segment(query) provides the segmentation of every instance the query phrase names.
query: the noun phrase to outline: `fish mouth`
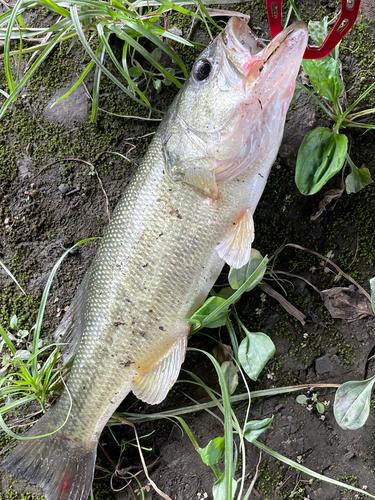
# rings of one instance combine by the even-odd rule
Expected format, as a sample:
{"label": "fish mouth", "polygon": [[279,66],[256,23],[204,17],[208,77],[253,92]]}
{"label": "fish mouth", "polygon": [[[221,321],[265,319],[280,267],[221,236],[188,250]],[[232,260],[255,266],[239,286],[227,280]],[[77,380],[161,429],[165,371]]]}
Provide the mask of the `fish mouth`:
{"label": "fish mouth", "polygon": [[281,31],[267,46],[254,35],[246,23],[238,17],[234,17],[229,20],[225,29],[221,34],[221,38],[225,51],[233,69],[243,77],[247,77],[251,74],[262,71],[272,60],[272,64],[277,60],[284,59],[285,55],[292,58],[296,55],[300,54],[306,47],[308,36],[308,31],[307,26],[303,21],[298,21]]}

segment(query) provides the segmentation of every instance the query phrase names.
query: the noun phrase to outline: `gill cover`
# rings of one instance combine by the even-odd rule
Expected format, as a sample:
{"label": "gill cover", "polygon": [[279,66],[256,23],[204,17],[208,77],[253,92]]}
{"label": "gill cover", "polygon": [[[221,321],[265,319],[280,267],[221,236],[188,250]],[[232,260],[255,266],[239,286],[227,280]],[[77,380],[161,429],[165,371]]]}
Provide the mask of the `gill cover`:
{"label": "gill cover", "polygon": [[191,184],[199,193],[215,201],[220,195],[219,181],[229,181],[239,176],[248,168],[258,172],[265,162],[273,164],[282,138],[286,113],[294,91],[295,81],[307,42],[308,34],[306,24],[298,22],[285,29],[267,46],[260,42],[240,18],[232,18],[223,31],[205,50],[195,64],[188,80],[162,124],[163,150],[167,172],[175,179]]}

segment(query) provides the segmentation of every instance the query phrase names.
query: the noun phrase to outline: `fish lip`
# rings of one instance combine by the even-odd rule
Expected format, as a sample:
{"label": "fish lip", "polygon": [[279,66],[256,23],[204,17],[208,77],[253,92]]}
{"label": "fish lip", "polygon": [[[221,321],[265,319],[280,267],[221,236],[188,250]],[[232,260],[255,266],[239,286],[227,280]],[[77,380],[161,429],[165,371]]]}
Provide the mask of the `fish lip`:
{"label": "fish lip", "polygon": [[232,17],[228,22],[225,29],[222,34],[227,46],[231,46],[232,50],[236,50],[240,52],[250,53],[251,55],[255,55],[263,50],[266,45],[252,33],[249,27],[243,20],[238,17]]}
{"label": "fish lip", "polygon": [[265,48],[263,56],[265,65],[277,52],[284,52],[288,50],[293,50],[294,46],[299,45],[307,46],[308,36],[308,29],[306,24],[301,21],[297,21],[280,32],[276,37],[272,39],[268,46]]}
{"label": "fish lip", "polygon": [[280,54],[276,57],[281,57],[288,49],[292,50],[293,46],[302,44],[306,47],[308,36],[308,29],[306,24],[302,21],[298,21],[281,31],[267,46],[253,34],[247,24],[241,18],[234,17],[229,20],[225,29],[221,35],[221,40],[224,46],[225,51],[234,68],[242,77],[246,77],[255,70],[262,71],[269,60],[274,59],[275,54]]}

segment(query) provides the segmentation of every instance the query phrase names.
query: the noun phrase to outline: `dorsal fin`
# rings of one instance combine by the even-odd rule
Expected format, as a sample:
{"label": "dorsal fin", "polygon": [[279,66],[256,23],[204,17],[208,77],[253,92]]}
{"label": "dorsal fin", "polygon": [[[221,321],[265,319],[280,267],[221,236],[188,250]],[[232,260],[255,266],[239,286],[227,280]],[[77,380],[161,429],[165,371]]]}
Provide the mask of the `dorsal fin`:
{"label": "dorsal fin", "polygon": [[56,342],[65,344],[62,349],[64,363],[66,363],[76,352],[80,343],[85,325],[85,314],[87,301],[88,287],[90,277],[91,267],[86,273],[68,309],[54,334],[54,338]]}

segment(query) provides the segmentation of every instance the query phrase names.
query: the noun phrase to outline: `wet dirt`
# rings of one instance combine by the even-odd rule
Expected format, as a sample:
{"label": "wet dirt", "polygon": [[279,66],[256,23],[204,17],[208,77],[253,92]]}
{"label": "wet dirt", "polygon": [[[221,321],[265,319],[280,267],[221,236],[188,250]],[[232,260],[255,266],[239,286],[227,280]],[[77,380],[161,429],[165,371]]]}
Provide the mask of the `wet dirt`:
{"label": "wet dirt", "polygon": [[[57,48],[42,68],[39,76],[10,108],[0,124],[0,258],[18,278],[28,295],[26,299],[0,270],[0,323],[7,325],[12,314],[16,313],[23,328],[30,328],[34,323],[41,294],[53,266],[66,248],[85,237],[102,236],[119,199],[143,155],[155,129],[155,124],[100,113],[96,124],[89,124],[91,106],[87,91],[81,86],[66,99],[51,108],[51,104],[68,90],[88,62],[77,42],[68,50]],[[305,279],[276,274],[281,286],[273,279],[266,282],[307,316],[304,327],[274,300],[259,289],[243,296],[235,308],[248,330],[268,333],[276,345],[276,352],[252,390],[303,384],[342,383],[349,380],[360,380],[374,375],[375,319],[370,315],[352,322],[332,318],[318,293],[309,284],[321,290],[352,284],[319,256],[287,246],[273,261],[273,270],[291,273]],[[271,255],[285,243],[293,243],[327,256],[369,292],[368,280],[375,275],[375,188],[372,184],[356,195],[343,194],[332,211],[330,206],[320,217],[312,221],[323,193],[306,198],[299,194],[293,180],[297,152],[304,135],[316,126],[331,126],[330,122],[308,96],[302,94],[289,111],[282,145],[263,197],[255,215],[256,237],[254,245],[263,255]],[[336,423],[332,412],[334,389],[318,388],[304,394],[326,404],[324,414],[295,402],[298,392],[253,400],[249,418],[257,420],[275,415],[271,428],[260,438],[268,447],[322,474],[375,493],[374,405],[372,401],[370,416],[364,427],[356,431],[344,431]],[[187,435],[172,421],[164,419],[137,425],[149,474],[161,490],[175,500],[212,499],[213,472],[202,461]],[[258,476],[251,499],[269,500],[290,498],[328,500],[365,498],[355,493],[307,476],[275,460],[248,443],[246,449],[248,486],[257,470]],[[107,428],[101,438],[94,489],[95,500],[141,498],[138,489],[142,486],[145,500],[160,498],[147,483],[137,449],[128,443],[122,456],[111,432]],[[375,28],[371,3],[364,1],[362,18],[340,49],[348,102],[352,102],[375,78],[365,61],[374,54]],[[56,276],[47,308],[43,337],[49,339],[75,292],[99,245],[95,240],[82,246],[67,257]],[[193,405],[191,398],[202,403],[210,400],[204,390],[181,380],[173,388],[164,402],[155,407],[144,404],[131,395],[121,405],[120,412],[151,413]],[[352,158],[358,167],[366,166],[375,177],[375,131],[364,134],[353,129],[350,133]],[[183,416],[202,447],[223,433],[222,422],[206,411]],[[119,114],[136,115],[141,111],[104,77],[99,106]],[[219,387],[213,368],[203,354],[188,352],[182,369],[194,372],[213,390]],[[0,485],[0,500],[35,498],[41,491],[2,474]],[[263,2],[248,2],[236,8],[252,15],[250,24],[259,35],[267,34]],[[216,341],[199,334],[191,338],[190,345],[211,352],[220,338],[228,345],[229,336],[223,329],[207,331]],[[176,92],[170,87],[163,87],[162,92],[154,97],[155,106],[165,109]],[[116,441],[132,441],[135,435],[128,425],[112,427]],[[310,2],[311,17],[318,18],[335,8],[319,2]],[[136,475],[139,485],[134,479],[126,489],[124,479],[114,477],[111,490],[110,480],[115,470]],[[246,412],[246,402],[233,404],[233,408],[240,422]],[[326,190],[341,187],[340,175],[331,180]],[[0,88],[7,88],[0,59]],[[370,96],[361,108],[374,107],[374,98]],[[182,55],[193,61],[194,51],[186,51]],[[7,439],[0,434],[0,447],[6,447]],[[93,74],[87,80],[88,91],[92,90]],[[182,370],[180,380],[190,377]],[[225,269],[221,281],[226,282]]]}

